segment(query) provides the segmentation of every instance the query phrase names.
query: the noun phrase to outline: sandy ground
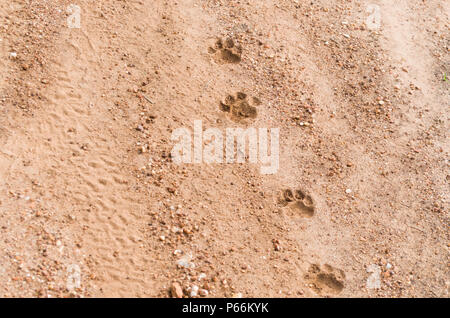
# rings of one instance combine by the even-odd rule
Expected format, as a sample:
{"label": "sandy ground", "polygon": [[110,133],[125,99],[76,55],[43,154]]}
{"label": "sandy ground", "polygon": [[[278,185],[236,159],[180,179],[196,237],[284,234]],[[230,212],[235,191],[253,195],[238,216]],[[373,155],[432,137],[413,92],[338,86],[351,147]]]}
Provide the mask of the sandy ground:
{"label": "sandy ground", "polygon": [[[87,1],[13,0],[0,2],[0,296],[9,297],[449,297],[449,132],[450,2],[438,0],[305,1],[301,0],[193,0],[161,1],[157,0]],[[171,133],[180,126],[192,129],[195,120],[202,120],[203,128],[258,127],[280,129],[280,167],[276,174],[264,175],[255,163],[174,164]],[[238,108],[227,96],[246,96],[250,111],[229,111]],[[66,10],[71,3],[80,7],[80,28],[76,26],[77,9]]]}

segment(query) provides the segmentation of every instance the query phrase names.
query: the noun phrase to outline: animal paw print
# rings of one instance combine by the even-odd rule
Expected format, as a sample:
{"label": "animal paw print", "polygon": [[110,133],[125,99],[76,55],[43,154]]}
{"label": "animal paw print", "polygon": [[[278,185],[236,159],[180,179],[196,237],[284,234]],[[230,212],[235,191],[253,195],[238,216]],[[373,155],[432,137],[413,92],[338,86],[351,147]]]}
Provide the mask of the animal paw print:
{"label": "animal paw print", "polygon": [[236,122],[241,122],[248,118],[253,119],[257,117],[257,110],[255,106],[259,106],[261,103],[259,99],[255,97],[252,98],[252,103],[249,102],[245,93],[239,92],[235,95],[237,96],[228,95],[225,100],[220,102],[220,109],[224,112],[226,112],[230,114],[232,120]]}
{"label": "animal paw print", "polygon": [[294,213],[303,217],[309,218],[313,216],[315,212],[315,205],[312,197],[306,194],[302,190],[297,190],[293,191],[289,189],[283,190],[282,197],[280,203]]}
{"label": "animal paw print", "polygon": [[221,63],[232,63],[236,64],[241,61],[242,49],[241,45],[235,44],[233,40],[229,38],[224,41],[222,39],[218,39],[213,47],[209,47],[209,53],[212,54],[216,62]]}
{"label": "animal paw print", "polygon": [[336,295],[340,293],[344,288],[345,274],[342,270],[334,268],[330,265],[326,264],[321,267],[316,264],[312,264],[309,269],[307,274],[304,277],[307,283],[317,294],[321,295]]}

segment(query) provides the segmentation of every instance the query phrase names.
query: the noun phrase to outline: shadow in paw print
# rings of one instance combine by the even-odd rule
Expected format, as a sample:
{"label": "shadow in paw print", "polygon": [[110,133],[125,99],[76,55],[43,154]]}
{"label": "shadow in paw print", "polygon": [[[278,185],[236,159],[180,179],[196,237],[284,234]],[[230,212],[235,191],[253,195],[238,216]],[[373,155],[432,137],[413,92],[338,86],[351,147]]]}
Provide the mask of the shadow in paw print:
{"label": "shadow in paw print", "polygon": [[330,265],[326,264],[321,267],[316,264],[312,264],[309,269],[307,273],[304,277],[311,287],[317,294],[322,295],[335,295],[340,293],[344,288],[345,274],[342,270],[334,268]]}
{"label": "shadow in paw print", "polygon": [[293,191],[290,189],[285,189],[283,193],[280,203],[285,207],[301,217],[305,217],[309,218],[315,215],[315,205],[313,201],[312,197],[306,194],[301,190],[297,190]]}
{"label": "shadow in paw print", "polygon": [[213,55],[214,59],[217,63],[232,63],[236,64],[241,62],[242,48],[240,45],[236,45],[232,39],[226,39],[224,42],[222,39],[218,39],[213,47],[209,47],[209,53]]}

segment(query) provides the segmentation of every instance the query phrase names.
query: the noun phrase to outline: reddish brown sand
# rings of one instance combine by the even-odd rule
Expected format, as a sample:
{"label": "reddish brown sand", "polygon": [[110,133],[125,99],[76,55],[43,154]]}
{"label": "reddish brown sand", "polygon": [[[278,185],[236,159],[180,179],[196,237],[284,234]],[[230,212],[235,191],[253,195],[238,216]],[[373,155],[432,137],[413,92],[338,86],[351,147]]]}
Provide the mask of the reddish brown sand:
{"label": "reddish brown sand", "polygon": [[[199,286],[198,297],[449,297],[449,80],[450,2],[438,0],[373,0],[380,8],[381,28],[369,31],[366,24],[368,0],[304,0],[176,0],[72,1],[81,8],[81,28],[68,28],[66,8],[71,1],[15,0],[0,2],[0,296],[5,297],[150,297],[190,296],[193,286]],[[173,164],[171,132],[178,127],[192,128],[194,120],[202,120],[205,127],[280,127],[280,169],[274,175],[262,175],[257,164]],[[261,102],[244,118],[223,111],[219,102],[240,92]],[[306,204],[294,195],[299,191],[308,196]],[[367,283],[379,280],[379,288]]]}

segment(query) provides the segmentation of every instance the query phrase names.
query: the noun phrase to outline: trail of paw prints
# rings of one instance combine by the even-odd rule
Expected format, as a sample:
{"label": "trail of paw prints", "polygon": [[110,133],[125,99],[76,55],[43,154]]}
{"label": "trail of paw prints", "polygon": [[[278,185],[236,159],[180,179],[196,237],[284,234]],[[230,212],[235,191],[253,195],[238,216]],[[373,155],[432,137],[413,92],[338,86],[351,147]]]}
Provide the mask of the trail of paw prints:
{"label": "trail of paw prints", "polygon": [[257,110],[256,106],[259,106],[261,103],[259,99],[253,96],[251,104],[248,100],[246,93],[239,92],[234,96],[229,94],[225,99],[225,100],[220,102],[220,110],[224,112],[229,113],[232,120],[236,122],[241,122],[247,119],[255,119],[257,116]]}
{"label": "trail of paw prints", "polygon": [[315,205],[313,200],[311,196],[306,194],[302,190],[298,190],[292,191],[291,189],[287,189],[282,192],[282,195],[279,201],[282,206],[288,211],[290,215],[297,216],[305,217],[306,218],[310,218],[314,216],[315,212]]}
{"label": "trail of paw prints", "polygon": [[340,293],[344,288],[345,277],[345,273],[341,270],[335,268],[330,265],[326,264],[321,267],[316,264],[312,264],[304,278],[309,287],[320,296],[332,295],[336,295]]}
{"label": "trail of paw prints", "polygon": [[215,46],[209,47],[208,51],[213,57],[216,62],[221,64],[230,63],[236,64],[241,62],[242,48],[239,44],[235,44],[233,40],[229,38],[224,41],[222,39],[218,39],[214,45]]}

